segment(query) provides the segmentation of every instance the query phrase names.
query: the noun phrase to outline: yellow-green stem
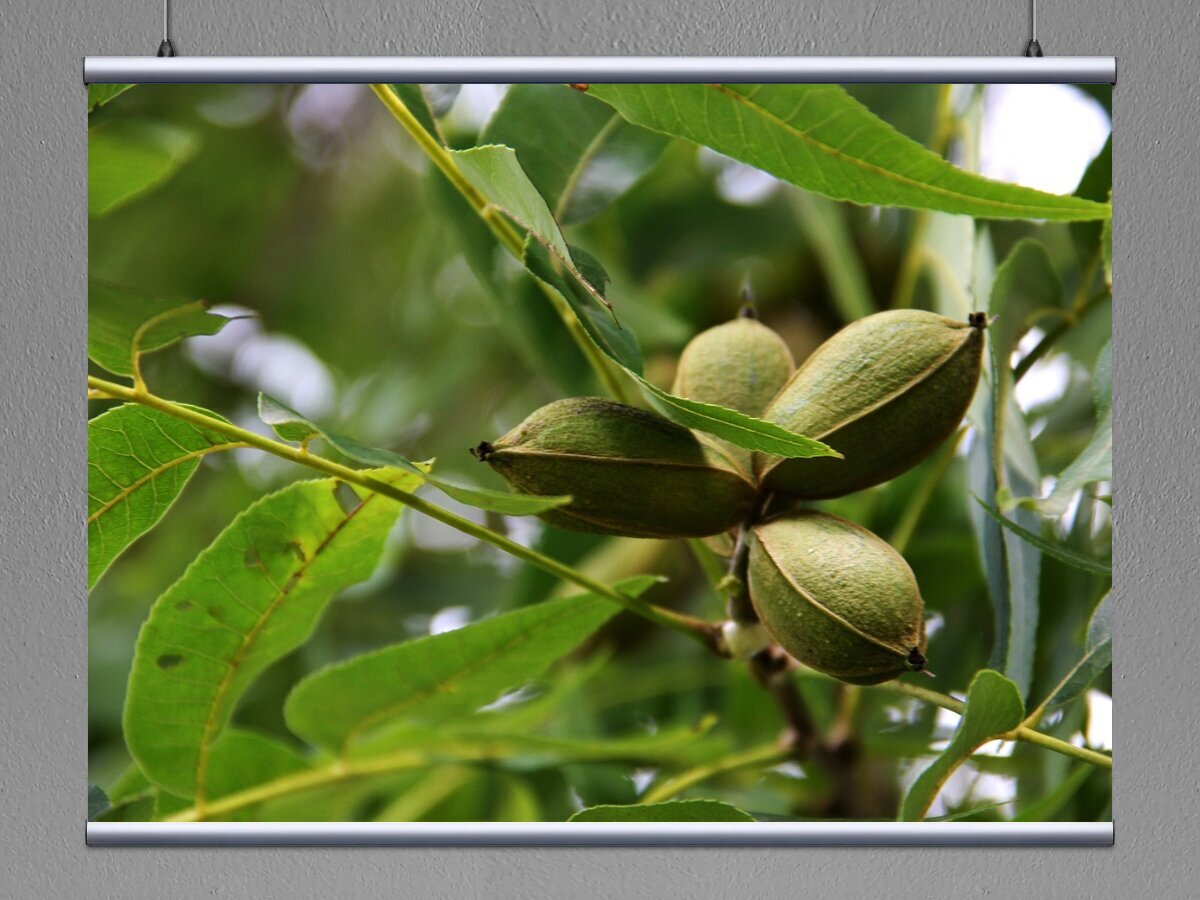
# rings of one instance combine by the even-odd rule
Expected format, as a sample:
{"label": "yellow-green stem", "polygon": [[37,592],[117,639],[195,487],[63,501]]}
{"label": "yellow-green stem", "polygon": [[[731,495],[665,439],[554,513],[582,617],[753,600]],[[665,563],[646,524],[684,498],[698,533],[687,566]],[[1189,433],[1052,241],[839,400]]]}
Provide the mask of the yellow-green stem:
{"label": "yellow-green stem", "polygon": [[792,758],[795,752],[790,749],[781,749],[778,744],[772,743],[729,756],[714,763],[696,767],[664,781],[651,789],[642,797],[640,803],[655,803],[672,798],[694,785],[708,780],[718,775],[750,766],[780,763]]}
{"label": "yellow-green stem", "polygon": [[[357,778],[423,766],[453,762],[480,762],[503,756],[504,748],[481,746],[454,749],[441,747],[436,755],[405,751],[359,760],[339,760],[321,767],[271,780],[242,791],[209,801],[202,811],[193,807],[168,816],[165,821],[196,821],[224,816],[268,800]],[[641,802],[657,802],[674,796],[692,786],[723,773],[754,765],[768,765],[794,758],[794,751],[772,744],[756,747],[714,763],[694,768],[666,781],[646,793]],[[1112,770],[1111,757],[1074,745],[1022,726],[1003,738],[1024,741]],[[904,682],[894,681],[862,688],[908,696],[962,714],[965,705],[954,698]],[[831,680],[819,673],[804,669],[802,676]]]}
{"label": "yellow-green stem", "polygon": [[[488,226],[501,244],[520,262],[524,259],[524,239],[511,221],[476,188],[457,166],[449,150],[427,131],[397,95],[387,85],[373,84],[372,89],[392,115],[405,129],[420,148]],[[605,389],[612,398],[629,403],[634,399],[613,370],[613,366],[586,333],[574,312],[560,295],[538,280],[539,287],[554,307]]]}
{"label": "yellow-green stem", "polygon": [[609,600],[646,619],[684,633],[711,649],[716,649],[719,632],[715,625],[626,595],[552,558],[522,545],[494,531],[436,505],[416,495],[379,480],[366,473],[311,454],[307,451],[263,436],[188,408],[145,391],[89,376],[88,387],[112,398],[144,405],[207,430],[224,434],[247,445],[322,472],[392,499],[479,540],[489,543],[514,556]]}
{"label": "yellow-green stem", "polygon": [[[1085,747],[1078,746],[1035,730],[1027,725],[1022,725],[1001,737],[1006,740],[1015,740],[1033,744],[1052,750],[1061,754],[1083,760],[1102,768],[1112,770],[1112,757]],[[912,697],[952,711],[961,715],[965,709],[965,703],[952,697],[901,681],[890,681],[868,688]]]}

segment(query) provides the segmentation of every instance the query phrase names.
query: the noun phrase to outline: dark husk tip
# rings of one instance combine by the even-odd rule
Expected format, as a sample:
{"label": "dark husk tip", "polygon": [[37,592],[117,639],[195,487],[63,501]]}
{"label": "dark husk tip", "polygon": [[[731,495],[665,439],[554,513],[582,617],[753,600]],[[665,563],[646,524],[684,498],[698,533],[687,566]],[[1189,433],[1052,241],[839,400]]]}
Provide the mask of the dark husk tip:
{"label": "dark husk tip", "polygon": [[982,330],[986,329],[990,323],[988,315],[984,312],[977,311],[969,313],[967,321],[970,326],[977,329]]}
{"label": "dark husk tip", "polygon": [[484,441],[469,450],[472,456],[477,460],[481,462],[486,462],[496,452],[494,446],[488,442]]}

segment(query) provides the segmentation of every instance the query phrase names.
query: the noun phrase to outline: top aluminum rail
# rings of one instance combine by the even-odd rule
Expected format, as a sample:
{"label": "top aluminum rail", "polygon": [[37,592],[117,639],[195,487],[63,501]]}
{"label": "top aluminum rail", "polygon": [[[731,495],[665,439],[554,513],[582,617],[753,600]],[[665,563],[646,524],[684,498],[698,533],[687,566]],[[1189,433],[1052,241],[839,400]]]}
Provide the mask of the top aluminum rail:
{"label": "top aluminum rail", "polygon": [[175,57],[87,57],[84,61],[84,83],[469,83],[740,83],[1116,83],[1116,58],[1108,57],[528,57]]}

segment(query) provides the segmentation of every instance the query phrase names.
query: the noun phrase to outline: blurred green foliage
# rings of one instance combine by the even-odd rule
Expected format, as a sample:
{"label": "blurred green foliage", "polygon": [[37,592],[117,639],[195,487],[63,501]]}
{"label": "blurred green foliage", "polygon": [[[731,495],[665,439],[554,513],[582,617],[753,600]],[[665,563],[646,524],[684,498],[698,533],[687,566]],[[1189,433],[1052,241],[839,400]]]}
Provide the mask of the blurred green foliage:
{"label": "blurred green foliage", "polygon": [[[504,488],[466,449],[504,432],[534,408],[561,396],[599,391],[583,357],[529,278],[478,234],[477,222],[365,86],[143,86],[122,93],[90,113],[92,130],[160,129],[188,154],[146,189],[93,208],[87,251],[91,276],[161,298],[206,299],[221,312],[253,316],[145,359],[142,372],[157,394],[213,410],[257,432],[254,395],[264,390],[331,429],[421,460],[437,458],[437,471],[462,483]],[[676,354],[692,334],[735,315],[748,289],[763,320],[782,334],[799,360],[846,322],[841,266],[856,273],[860,301],[884,310],[911,246],[937,232],[925,211],[853,206],[814,198],[675,139],[636,147],[644,171],[564,226],[569,241],[601,261],[624,298],[616,313],[640,340],[650,381],[669,387]],[[283,718],[284,698],[301,677],[330,662],[570,592],[548,574],[417,514],[405,513],[373,578],[345,592],[328,608],[312,639],[274,664],[251,685],[233,714],[233,724],[300,751]],[[699,757],[712,759],[774,740],[780,714],[745,671],[674,634],[622,613],[513,707],[541,735],[603,742],[691,727],[715,714]],[[209,455],[179,502],[107,572],[92,594],[89,609],[89,778],[120,803],[119,778],[129,767],[120,717],[137,633],[153,603],[233,518],[264,493],[312,473],[249,449]],[[931,621],[928,655],[938,690],[962,694],[994,650],[993,612],[982,567],[966,455],[942,452],[882,487],[818,505],[904,543]],[[903,790],[949,737],[956,718],[912,699],[802,676],[801,689],[821,730],[844,728],[855,738],[849,792],[815,767],[790,764],[733,770],[683,794],[726,801],[763,819],[893,818]],[[565,820],[581,805],[634,803],[659,767],[652,763],[579,761],[545,766],[531,750],[505,762],[453,763],[370,778],[271,801],[256,814],[269,819]],[[1096,424],[1090,373],[1111,335],[1111,308],[1094,258],[1096,224],[980,222],[951,250],[973,256],[980,240],[999,261],[1023,238],[1039,241],[1063,286],[1063,309],[1020,323],[1022,355],[1062,320],[1070,324],[1024,378],[1044,385],[1018,417],[1044,477],[1062,471],[1089,444]],[[1019,742],[1009,755],[976,756],[954,779],[931,814],[1076,820],[1111,818],[1111,778],[1082,763]],[[599,538],[479,512],[437,500],[608,582],[649,571],[670,577],[645,595],[661,605],[716,619],[724,609],[684,544]],[[1089,619],[1109,580],[1043,556],[1030,701],[1044,697],[1083,653]],[[930,146],[936,140],[939,86],[855,86],[851,92],[899,131]],[[1044,536],[1085,557],[1110,557],[1111,510],[1091,484],[1061,519],[1040,521]],[[488,125],[478,111],[487,91],[460,91],[438,123],[451,147],[473,147]],[[1087,732],[1090,704],[1077,700],[1044,726],[1063,739]],[[938,309],[942,272],[930,264],[916,280],[912,305]],[[511,136],[544,151],[553,129]],[[840,238],[813,233],[833,216]],[[1092,688],[1111,694],[1106,674]]]}

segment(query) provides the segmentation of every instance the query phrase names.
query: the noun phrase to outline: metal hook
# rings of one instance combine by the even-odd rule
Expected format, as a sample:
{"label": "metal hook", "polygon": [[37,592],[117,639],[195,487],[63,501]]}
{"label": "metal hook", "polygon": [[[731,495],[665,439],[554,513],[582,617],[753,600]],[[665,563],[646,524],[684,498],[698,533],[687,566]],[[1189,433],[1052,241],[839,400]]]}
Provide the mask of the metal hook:
{"label": "metal hook", "polygon": [[1030,0],[1030,39],[1025,51],[1025,57],[1043,57],[1043,51],[1036,35],[1037,15],[1037,0]]}
{"label": "metal hook", "polygon": [[176,54],[174,46],[170,37],[170,0],[163,0],[163,38],[157,50],[157,57],[174,57]]}

